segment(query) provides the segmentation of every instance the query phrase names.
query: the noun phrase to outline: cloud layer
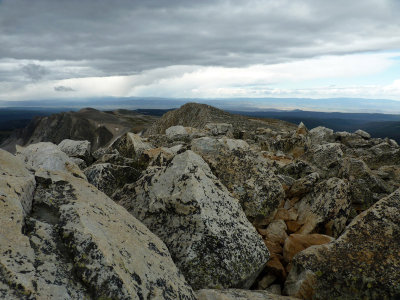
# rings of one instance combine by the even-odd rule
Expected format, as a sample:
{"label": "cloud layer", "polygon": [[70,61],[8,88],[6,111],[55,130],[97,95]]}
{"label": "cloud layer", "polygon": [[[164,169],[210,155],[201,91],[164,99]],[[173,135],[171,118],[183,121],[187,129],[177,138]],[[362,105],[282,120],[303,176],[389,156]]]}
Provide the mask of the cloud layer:
{"label": "cloud layer", "polygon": [[[112,89],[115,94],[123,95],[156,93],[150,86],[163,87],[164,96],[184,95],[212,96],[255,93],[255,86],[272,86],[272,90],[280,89],[278,85],[286,80],[292,82],[299,78],[306,80],[318,73],[324,78],[331,76],[339,76],[337,69],[347,69],[344,75],[362,76],[364,61],[352,64],[353,69],[338,67],[343,63],[348,63],[348,57],[360,53],[370,53],[373,60],[375,53],[384,53],[385,57],[376,62],[374,67],[368,64],[368,72],[380,72],[391,65],[388,51],[400,50],[400,2],[396,0],[331,1],[309,0],[298,1],[282,0],[238,0],[194,1],[172,0],[167,1],[89,0],[85,1],[77,0],[2,0],[0,7],[0,97],[25,98],[29,90],[41,90],[47,95],[57,91],[57,96],[69,91],[56,88],[60,86],[71,87],[76,95],[86,94],[87,84],[95,79],[116,84],[120,90]],[[312,71],[304,68],[311,66],[309,61],[321,59],[325,62],[324,70],[313,63]],[[92,96],[96,95],[105,88],[93,87]],[[61,80],[72,80],[78,87],[65,84]],[[238,87],[237,81],[243,82],[246,86]],[[176,88],[168,87],[167,82]]]}

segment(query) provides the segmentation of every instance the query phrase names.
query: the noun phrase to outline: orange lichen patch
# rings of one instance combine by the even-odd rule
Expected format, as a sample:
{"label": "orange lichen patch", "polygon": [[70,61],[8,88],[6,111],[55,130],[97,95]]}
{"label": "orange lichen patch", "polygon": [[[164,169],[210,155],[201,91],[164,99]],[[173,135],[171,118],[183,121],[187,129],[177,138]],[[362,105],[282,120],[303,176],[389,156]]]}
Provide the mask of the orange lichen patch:
{"label": "orange lichen patch", "polygon": [[284,258],[286,262],[290,262],[297,253],[304,250],[311,246],[316,245],[320,245],[328,243],[335,239],[326,235],[318,234],[305,234],[307,235],[299,234],[291,234],[286,240],[284,245],[283,252]]}
{"label": "orange lichen patch", "polygon": [[290,190],[291,186],[290,186],[286,184],[282,184],[282,187],[284,190],[286,192]]}
{"label": "orange lichen patch", "polygon": [[294,233],[298,231],[302,225],[296,221],[291,220],[287,220],[289,221],[286,221],[287,228],[289,233]]}
{"label": "orange lichen patch", "polygon": [[296,220],[298,216],[296,211],[293,209],[288,210],[284,208],[278,208],[277,212],[275,215],[275,220],[280,219],[286,221],[292,220]]}
{"label": "orange lichen patch", "polygon": [[292,156],[295,158],[297,158],[303,155],[304,155],[305,151],[304,147],[295,147],[291,152]]}
{"label": "orange lichen patch", "polygon": [[280,260],[278,255],[273,255],[267,263],[266,265],[266,269],[268,272],[269,273],[274,275],[281,279],[283,281],[286,279],[287,275],[286,271],[283,265]]}
{"label": "orange lichen patch", "polygon": [[265,237],[267,233],[267,229],[263,228],[257,228],[258,233],[262,236]]}
{"label": "orange lichen patch", "polygon": [[268,249],[271,254],[271,255],[276,254],[282,254],[283,252],[283,248],[280,244],[276,242],[272,242],[265,240],[264,241],[264,242]]}
{"label": "orange lichen patch", "polygon": [[284,164],[288,164],[292,162],[294,160],[289,157],[285,156],[278,156],[270,154],[264,152],[263,155],[266,158],[275,161],[280,162]]}

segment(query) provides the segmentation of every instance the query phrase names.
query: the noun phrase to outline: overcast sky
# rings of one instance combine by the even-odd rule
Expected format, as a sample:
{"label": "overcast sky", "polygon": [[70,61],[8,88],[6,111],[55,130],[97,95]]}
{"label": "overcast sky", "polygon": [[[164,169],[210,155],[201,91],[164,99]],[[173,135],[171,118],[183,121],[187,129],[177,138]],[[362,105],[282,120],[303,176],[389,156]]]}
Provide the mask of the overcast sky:
{"label": "overcast sky", "polygon": [[0,0],[0,100],[75,98],[107,96],[146,96],[190,98],[245,97],[356,97],[400,99],[400,1],[396,0],[273,0],[221,1],[145,0],[141,1],[129,0]]}

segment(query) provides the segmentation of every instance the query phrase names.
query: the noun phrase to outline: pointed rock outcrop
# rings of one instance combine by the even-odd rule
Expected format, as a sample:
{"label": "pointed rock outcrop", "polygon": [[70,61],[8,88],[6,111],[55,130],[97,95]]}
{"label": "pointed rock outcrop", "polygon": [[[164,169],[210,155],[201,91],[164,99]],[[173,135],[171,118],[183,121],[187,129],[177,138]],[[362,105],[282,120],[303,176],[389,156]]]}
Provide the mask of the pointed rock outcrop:
{"label": "pointed rock outcrop", "polygon": [[113,198],[128,209],[131,213],[145,224],[166,243],[175,262],[194,289],[210,287],[238,287],[249,288],[268,260],[269,254],[261,238],[247,219],[238,201],[230,196],[229,192],[212,173],[209,167],[200,156],[189,150],[183,153],[176,155],[166,167],[157,167],[149,168],[135,184],[128,185]]}

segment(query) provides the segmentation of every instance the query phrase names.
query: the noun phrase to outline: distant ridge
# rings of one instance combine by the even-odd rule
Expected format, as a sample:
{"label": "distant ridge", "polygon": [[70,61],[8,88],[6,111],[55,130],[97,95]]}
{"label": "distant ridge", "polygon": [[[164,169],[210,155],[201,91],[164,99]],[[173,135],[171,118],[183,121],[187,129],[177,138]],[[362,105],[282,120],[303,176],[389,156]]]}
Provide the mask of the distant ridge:
{"label": "distant ridge", "polygon": [[117,137],[129,131],[138,132],[142,130],[156,120],[158,117],[150,116],[146,116],[133,111],[120,110],[113,112],[104,112],[91,108],[84,108],[77,112],[72,111],[59,113],[48,116],[35,118],[24,128],[16,131],[0,145],[0,147],[13,153],[16,145],[26,146],[37,142],[48,141],[57,144],[65,139],[80,140],[88,140],[92,146],[92,150],[95,150],[106,145],[111,142]]}
{"label": "distant ridge", "polygon": [[143,97],[126,97],[122,98],[110,97],[103,97],[101,98],[75,99],[52,99],[21,101],[0,101],[0,107],[48,108],[65,107],[77,109],[85,107],[91,107],[104,110],[107,109],[113,110],[118,108],[133,109],[169,109],[179,107],[186,103],[193,102],[211,105],[221,109],[228,110],[255,111],[262,110],[295,110],[299,109],[308,111],[331,112],[364,113],[377,113],[400,114],[400,101],[383,99],[343,98],[314,99],[308,98],[217,98],[213,99],[189,98],[165,98]]}
{"label": "distant ridge", "polygon": [[296,128],[296,126],[285,121],[264,119],[262,120],[255,120],[245,116],[233,114],[205,104],[191,103],[187,103],[176,110],[170,111],[165,114],[144,132],[147,135],[164,134],[166,129],[172,126],[180,125],[190,127],[202,129],[209,123],[231,123],[235,131],[239,131],[244,128],[247,130],[255,130],[261,127],[268,127],[276,129],[280,128]]}

